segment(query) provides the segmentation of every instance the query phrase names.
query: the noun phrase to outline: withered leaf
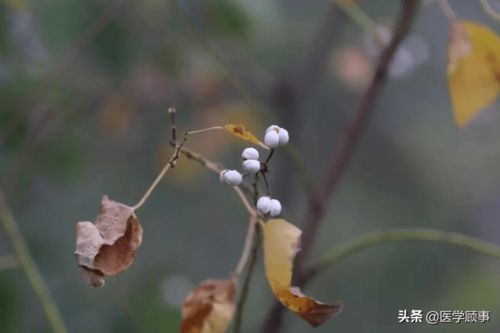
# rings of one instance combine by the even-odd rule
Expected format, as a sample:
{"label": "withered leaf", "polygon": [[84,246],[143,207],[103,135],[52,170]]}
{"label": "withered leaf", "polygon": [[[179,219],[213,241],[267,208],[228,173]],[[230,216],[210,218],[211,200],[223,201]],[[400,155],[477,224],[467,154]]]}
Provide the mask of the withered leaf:
{"label": "withered leaf", "polygon": [[283,219],[272,219],[263,224],[264,248],[264,260],[267,279],[272,290],[278,299],[286,308],[299,315],[311,325],[315,327],[319,326],[331,317],[339,313],[342,307],[342,303],[338,301],[336,305],[324,304],[302,293],[299,288],[291,286],[294,259],[300,248],[300,242],[301,230]]}
{"label": "withered leaf", "polygon": [[234,135],[239,138],[257,145],[261,146],[262,148],[269,149],[266,145],[262,142],[244,126],[240,124],[226,124],[225,126],[224,124],[224,129],[228,132]]}
{"label": "withered leaf", "polygon": [[236,294],[237,282],[235,277],[230,279],[206,280],[197,286],[186,299],[182,311],[182,322],[180,328],[180,333],[224,333],[227,329],[234,315],[236,304]]}
{"label": "withered leaf", "polygon": [[104,275],[114,276],[119,274],[128,269],[133,262],[136,252],[142,241],[142,228],[136,215],[133,208],[121,203],[110,200],[107,196],[104,196],[101,202],[100,211],[94,223],[87,221],[79,222],[76,227],[77,233],[75,256],[78,264],[81,268],[82,276],[87,284],[91,287],[100,287],[104,285]]}

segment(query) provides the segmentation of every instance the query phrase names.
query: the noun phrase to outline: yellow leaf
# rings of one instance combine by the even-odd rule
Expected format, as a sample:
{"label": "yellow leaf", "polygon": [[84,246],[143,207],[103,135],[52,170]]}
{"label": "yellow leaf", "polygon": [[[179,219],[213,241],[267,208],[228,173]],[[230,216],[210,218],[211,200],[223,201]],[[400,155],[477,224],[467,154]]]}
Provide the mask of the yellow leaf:
{"label": "yellow leaf", "polygon": [[182,311],[182,321],[180,329],[180,333],[224,333],[227,329],[232,319],[235,310],[236,296],[236,278],[220,280],[208,280],[203,282],[193,290],[184,303]]}
{"label": "yellow leaf", "polygon": [[266,149],[269,149],[265,144],[261,142],[258,138],[245,128],[246,127],[242,125],[230,124],[226,124],[225,126],[224,124],[224,129],[230,133],[244,140],[248,141],[252,143],[260,146]]}
{"label": "yellow leaf", "polygon": [[495,32],[484,26],[472,22],[456,21],[451,28],[448,52],[448,84],[456,123],[462,128],[466,125],[484,108],[496,100],[500,89],[500,39]]}
{"label": "yellow leaf", "polygon": [[263,224],[264,246],[264,258],[266,274],[269,283],[272,290],[278,299],[285,307],[299,315],[310,324],[315,327],[320,325],[331,317],[339,313],[343,304],[339,302],[335,305],[324,304],[302,293],[299,288],[291,286],[294,257],[300,249],[300,242],[301,230],[283,219],[272,219]]}

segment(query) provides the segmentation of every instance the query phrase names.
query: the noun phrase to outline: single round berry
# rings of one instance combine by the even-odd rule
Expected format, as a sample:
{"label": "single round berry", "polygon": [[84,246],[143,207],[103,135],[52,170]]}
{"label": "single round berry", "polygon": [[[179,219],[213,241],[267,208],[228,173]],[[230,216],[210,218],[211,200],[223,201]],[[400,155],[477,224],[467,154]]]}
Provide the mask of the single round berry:
{"label": "single round berry", "polygon": [[265,133],[266,135],[269,131],[273,130],[277,132],[279,131],[280,127],[276,125],[272,125],[270,126],[266,129]]}
{"label": "single round berry", "polygon": [[242,180],[242,176],[238,171],[234,170],[227,170],[224,174],[222,178],[223,178],[223,182],[229,185],[233,186],[237,186],[241,184]]}
{"label": "single round berry", "polygon": [[276,131],[272,130],[265,134],[264,141],[265,145],[269,147],[270,148],[274,148],[278,146],[279,144],[279,135]]}
{"label": "single round berry", "polygon": [[244,149],[241,156],[243,158],[241,159],[248,160],[246,159],[253,160],[258,160],[259,158],[259,153],[257,149],[250,147],[245,149]]}
{"label": "single round berry", "polygon": [[287,130],[281,127],[278,133],[279,137],[279,145],[285,145],[288,143],[289,139],[289,134]]}
{"label": "single round berry", "polygon": [[278,200],[274,199],[271,200],[270,215],[274,217],[275,216],[279,215],[281,212],[282,207],[280,202]]}
{"label": "single round berry", "polygon": [[250,173],[254,174],[260,171],[261,167],[260,161],[252,159],[248,159],[248,160],[243,161],[242,166],[244,170]]}
{"label": "single round berry", "polygon": [[257,210],[260,214],[265,215],[266,215],[270,212],[272,203],[271,204],[271,199],[267,196],[263,196],[259,198],[257,202]]}

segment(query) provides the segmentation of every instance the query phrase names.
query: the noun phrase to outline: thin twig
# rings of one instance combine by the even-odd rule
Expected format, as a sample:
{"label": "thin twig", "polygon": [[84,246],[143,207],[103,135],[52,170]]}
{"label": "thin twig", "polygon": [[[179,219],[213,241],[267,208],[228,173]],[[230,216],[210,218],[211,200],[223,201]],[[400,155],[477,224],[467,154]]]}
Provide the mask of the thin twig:
{"label": "thin twig", "polygon": [[[262,237],[260,231],[260,226],[256,224],[257,219],[254,219],[253,226],[256,232],[253,240],[253,244],[248,264],[248,268],[244,280],[237,305],[233,329],[233,333],[240,333],[241,331],[243,320],[244,309],[248,296],[250,288],[251,281],[257,260],[258,254],[258,249],[260,248],[262,241]],[[258,180],[259,182],[259,175],[258,173],[254,175],[253,190],[253,194],[254,205],[255,207],[259,196]]]}
{"label": "thin twig", "polygon": [[165,165],[156,178],[144,194],[137,204],[134,205],[133,208],[135,210],[139,209],[146,201],[165,175],[168,170],[172,167],[174,167],[176,162],[179,157],[179,153],[187,138],[186,135],[184,141],[177,145],[173,153]]}
{"label": "thin twig", "polygon": [[5,256],[0,256],[0,271],[6,270],[19,267],[19,262],[15,256],[7,255],[3,255]]}
{"label": "thin twig", "polygon": [[242,254],[237,265],[235,269],[235,273],[238,277],[242,273],[248,261],[249,255],[250,255],[255,231],[257,217],[253,216],[250,219],[247,231],[243,249]]}
{"label": "thin twig", "polygon": [[246,275],[245,275],[237,306],[234,323],[233,333],[240,333],[241,331],[243,320],[244,308],[249,294],[251,282],[252,277],[255,270],[256,264],[258,257],[258,252],[262,242],[262,238],[261,231],[259,224],[254,225],[255,230],[255,234],[252,247],[250,256],[248,262],[248,266]]}
{"label": "thin twig", "polygon": [[[296,268],[300,274],[314,243],[319,226],[331,196],[335,191],[351,159],[352,155],[374,109],[379,95],[385,82],[390,64],[397,49],[409,30],[417,11],[419,0],[403,0],[402,6],[392,39],[382,52],[376,68],[374,76],[370,85],[362,98],[353,118],[347,126],[342,139],[339,152],[335,155],[327,170],[327,176],[320,189],[310,200],[309,208],[304,228],[302,240],[302,250],[297,261]],[[284,308],[280,303],[276,302],[266,316],[260,330],[261,333],[276,333],[280,330]]]}
{"label": "thin twig", "polygon": [[11,243],[17,258],[27,277],[43,309],[47,319],[54,333],[66,333],[67,330],[59,310],[55,301],[52,297],[46,283],[41,275],[17,222],[14,217],[10,208],[7,203],[2,190],[0,188],[0,217],[1,223]]}
{"label": "thin twig", "polygon": [[369,32],[374,30],[376,26],[376,22],[354,1],[336,0],[330,0],[345,12],[352,20],[354,22],[358,25],[363,29]]}
{"label": "thin twig", "polygon": [[492,7],[491,3],[487,0],[480,0],[480,3],[483,8],[483,9],[487,14],[489,16],[493,19],[497,21],[500,21],[500,12],[496,12],[494,8]]}
{"label": "thin twig", "polygon": [[234,191],[235,190],[248,212],[251,217],[256,217],[257,215],[256,211],[255,210],[250,204],[248,200],[243,192],[240,188],[239,186],[233,186]]}
{"label": "thin twig", "polygon": [[215,126],[211,127],[198,130],[192,130],[188,131],[188,135],[197,134],[211,131],[218,130],[224,130],[224,127],[222,126]]}
{"label": "thin twig", "polygon": [[449,0],[437,0],[438,4],[449,21],[450,20],[455,20],[457,19],[457,15],[453,9],[448,1]]}
{"label": "thin twig", "polygon": [[302,285],[306,284],[316,275],[332,267],[340,261],[353,254],[374,246],[392,242],[413,241],[427,241],[454,245],[465,248],[490,256],[500,259],[500,245],[488,242],[480,239],[456,232],[449,232],[431,229],[391,229],[393,230],[378,231],[357,237],[335,247],[327,253],[308,269],[305,272],[300,278]]}

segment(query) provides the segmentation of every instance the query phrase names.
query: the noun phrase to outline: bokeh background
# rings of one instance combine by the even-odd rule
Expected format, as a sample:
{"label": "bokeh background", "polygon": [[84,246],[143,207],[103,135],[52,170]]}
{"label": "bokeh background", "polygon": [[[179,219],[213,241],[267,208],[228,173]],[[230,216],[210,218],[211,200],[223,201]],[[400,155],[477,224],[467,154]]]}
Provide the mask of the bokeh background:
{"label": "bokeh background", "polygon": [[[236,266],[247,225],[247,215],[232,189],[220,184],[217,177],[190,160],[181,160],[139,213],[144,227],[144,242],[131,269],[117,278],[108,278],[105,288],[89,290],[81,279],[73,257],[76,221],[95,219],[102,194],[131,205],[137,201],[171,153],[167,107],[176,106],[179,126],[192,129],[240,122],[260,136],[271,122],[285,126],[315,182],[321,184],[325,169],[338,146],[338,140],[368,82],[379,50],[367,31],[327,0],[192,0],[175,2],[164,0],[124,1],[70,0],[6,1],[0,3],[0,182],[43,275],[71,332],[177,332],[182,300],[195,285],[206,278],[225,277]],[[454,125],[445,76],[449,21],[434,1],[424,1],[412,31],[397,55],[379,103],[339,189],[329,205],[313,254],[313,259],[340,242],[370,231],[399,227],[424,227],[458,231],[500,244],[500,117],[498,102],[483,112],[469,127],[460,130]],[[348,257],[313,282],[306,291],[324,301],[344,300],[344,313],[315,330],[291,313],[286,315],[285,332],[500,332],[500,261],[460,248],[438,244],[409,242],[379,246]],[[21,268],[0,271],[0,333],[51,331]],[[277,152],[270,175],[272,190],[282,202],[287,220],[301,226],[307,204],[298,172],[283,150]],[[398,309],[447,310],[491,310],[489,324],[405,325],[396,323]],[[189,146],[212,159],[234,168],[239,166],[239,153],[247,144],[218,131],[190,139]],[[256,332],[273,299],[259,260],[244,318],[244,332]],[[362,7],[384,32],[395,20],[400,2],[395,0],[359,1]],[[476,1],[450,0],[459,17],[483,23],[498,32],[499,24],[487,16]],[[14,253],[2,229],[0,233],[0,256]],[[500,2],[492,0],[498,10]]]}

